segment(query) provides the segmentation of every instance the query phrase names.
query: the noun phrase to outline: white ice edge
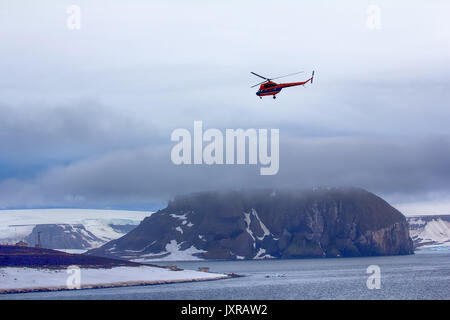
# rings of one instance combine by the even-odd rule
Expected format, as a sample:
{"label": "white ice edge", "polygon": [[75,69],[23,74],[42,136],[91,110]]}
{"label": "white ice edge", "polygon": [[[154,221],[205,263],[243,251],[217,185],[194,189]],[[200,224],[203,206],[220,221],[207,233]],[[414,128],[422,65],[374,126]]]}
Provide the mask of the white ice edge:
{"label": "white ice edge", "polygon": [[[109,286],[129,284],[136,285],[140,284],[163,283],[208,280],[213,280],[227,278],[228,276],[224,274],[204,272],[189,270],[173,271],[169,269],[146,266],[141,266],[137,267],[116,267],[109,269],[96,269],[90,268],[84,269],[80,269],[80,283],[81,287]],[[5,268],[0,268],[0,292],[15,290],[22,290],[31,291],[35,289],[63,289],[67,288],[67,281],[71,274],[67,272],[67,269],[41,269],[18,267],[7,267]]]}

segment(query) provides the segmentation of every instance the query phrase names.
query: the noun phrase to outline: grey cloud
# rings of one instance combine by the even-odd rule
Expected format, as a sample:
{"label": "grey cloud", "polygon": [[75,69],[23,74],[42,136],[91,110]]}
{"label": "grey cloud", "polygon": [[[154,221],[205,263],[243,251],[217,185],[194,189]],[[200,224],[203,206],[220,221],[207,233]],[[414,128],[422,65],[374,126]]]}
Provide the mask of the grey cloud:
{"label": "grey cloud", "polygon": [[[396,200],[425,197],[429,193],[446,194],[450,189],[448,164],[450,159],[449,63],[448,2],[442,1],[432,6],[416,1],[381,2],[382,28],[378,33],[365,28],[366,3],[354,0],[346,3],[319,3],[292,1],[262,5],[258,2],[215,2],[197,6],[184,2],[129,2],[112,6],[109,1],[80,1],[83,17],[81,31],[72,33],[65,28],[65,4],[8,1],[7,10],[1,10],[3,48],[0,55],[0,97],[0,207],[45,206],[111,206],[165,200],[178,193],[209,189],[255,187],[295,187],[325,185],[357,185]],[[274,177],[261,177],[256,166],[173,166],[170,161],[170,133],[179,126],[192,131],[193,120],[203,120],[204,128],[279,128],[281,145],[280,172]],[[253,71],[269,76],[290,73],[302,69],[307,72],[297,79],[305,79],[313,68],[317,71],[314,85],[282,92],[277,100],[267,99],[260,101],[249,87],[258,81],[248,72]],[[7,172],[9,165],[26,173],[20,176]],[[26,168],[37,167],[29,176]]]}
{"label": "grey cloud", "polygon": [[210,189],[269,188],[295,188],[321,186],[360,186],[389,197],[390,194],[417,195],[435,190],[450,190],[450,169],[447,165],[450,161],[450,139],[444,139],[416,141],[412,143],[385,141],[370,139],[340,138],[323,138],[301,139],[294,138],[282,144],[280,158],[280,173],[275,176],[259,176],[258,166],[219,165],[207,166],[186,165],[176,166],[170,162],[170,145],[162,147],[149,147],[111,153],[87,160],[83,160],[68,166],[54,167],[32,181],[7,180],[0,184],[0,207],[34,206],[46,203],[55,206],[61,205],[66,206],[115,205],[164,201],[177,194]]}
{"label": "grey cloud", "polygon": [[53,160],[79,159],[88,155],[99,154],[121,148],[135,148],[136,146],[148,144],[149,135],[157,145],[159,132],[151,125],[151,121],[134,117],[123,110],[108,106],[91,99],[78,99],[69,103],[53,104],[24,104],[16,105],[0,103],[0,145],[3,161],[34,162]]}

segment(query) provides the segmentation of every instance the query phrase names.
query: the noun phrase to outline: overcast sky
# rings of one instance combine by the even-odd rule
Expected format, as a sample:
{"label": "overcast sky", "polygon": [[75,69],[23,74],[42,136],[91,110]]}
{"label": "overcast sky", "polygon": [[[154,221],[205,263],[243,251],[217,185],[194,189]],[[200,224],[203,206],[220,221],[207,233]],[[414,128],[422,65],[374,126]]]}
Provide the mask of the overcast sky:
{"label": "overcast sky", "polygon": [[[407,214],[450,213],[450,42],[449,1],[244,1],[21,1],[3,0],[0,7],[0,208],[65,207],[151,209],[159,208],[175,194],[209,189],[250,188],[298,188],[320,186],[359,186],[380,195]],[[280,130],[280,170],[276,176],[260,176],[258,166],[175,166],[170,160],[171,132],[178,127],[193,130],[193,120],[202,120],[205,128],[276,128]],[[306,80],[313,69],[317,71],[314,84],[282,90],[277,100],[257,98],[250,86],[260,81],[250,71],[271,77],[302,70],[306,73],[285,79],[289,81]],[[67,29],[67,6],[77,4],[81,10],[81,30]],[[380,7],[380,29],[367,28],[368,5]]]}

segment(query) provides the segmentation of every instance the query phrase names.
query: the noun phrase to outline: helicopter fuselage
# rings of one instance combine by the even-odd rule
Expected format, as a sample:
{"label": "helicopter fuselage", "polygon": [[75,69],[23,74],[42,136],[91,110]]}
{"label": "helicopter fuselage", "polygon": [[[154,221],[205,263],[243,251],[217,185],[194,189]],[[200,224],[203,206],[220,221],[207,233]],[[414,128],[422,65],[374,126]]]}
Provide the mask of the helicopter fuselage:
{"label": "helicopter fuselage", "polygon": [[310,79],[306,80],[308,81],[301,82],[285,83],[278,84],[274,82],[268,82],[261,85],[259,89],[256,93],[257,96],[264,96],[275,95],[279,93],[283,88],[301,85],[303,85],[310,81]]}
{"label": "helicopter fuselage", "polygon": [[[251,87],[253,88],[260,85],[259,90],[255,94],[261,98],[264,96],[272,96],[275,100],[276,96],[283,88],[296,86],[303,85],[307,84],[309,82],[313,83],[314,74],[313,70],[311,77],[305,81],[301,82],[282,83],[280,84],[274,82],[270,79],[255,73],[251,72],[254,75],[261,78],[267,80]],[[287,75],[279,77],[273,79],[278,79],[284,77],[293,75],[301,72],[296,73]]]}

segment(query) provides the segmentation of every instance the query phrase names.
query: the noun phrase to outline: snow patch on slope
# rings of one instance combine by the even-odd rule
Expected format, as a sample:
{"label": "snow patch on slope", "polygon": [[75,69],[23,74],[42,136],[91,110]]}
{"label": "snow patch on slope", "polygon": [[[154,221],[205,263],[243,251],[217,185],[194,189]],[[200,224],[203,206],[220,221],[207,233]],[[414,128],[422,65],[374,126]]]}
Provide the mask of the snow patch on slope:
{"label": "snow patch on slope", "polygon": [[255,260],[264,259],[270,259],[275,258],[269,254],[266,254],[266,250],[262,248],[260,248],[258,252],[254,258]]}
{"label": "snow patch on slope", "polygon": [[171,214],[170,215],[171,217],[181,220],[187,220],[187,218],[186,214],[181,215]]}
{"label": "snow patch on slope", "polygon": [[246,223],[247,227],[246,228],[247,233],[250,235],[253,240],[253,247],[257,246],[256,245],[255,241],[256,241],[254,236],[253,233],[253,232],[250,228],[251,220],[250,213],[244,213],[244,219]]}
{"label": "snow patch on slope", "polygon": [[272,235],[268,228],[265,225],[261,220],[259,217],[257,212],[255,211],[257,210],[252,209],[252,213],[256,218],[260,225],[260,226],[264,233],[262,237],[258,237],[259,240],[263,240],[266,236]]}
{"label": "snow patch on slope", "polygon": [[206,251],[198,249],[192,246],[185,250],[180,249],[182,243],[179,243],[175,240],[171,240],[165,247],[165,251],[155,254],[149,254],[141,255],[138,259],[134,259],[131,261],[137,262],[162,261],[182,261],[205,260],[195,255],[197,254],[206,252]]}
{"label": "snow patch on slope", "polygon": [[[273,235],[267,227],[262,221],[259,216],[256,210],[252,208],[250,213],[244,213],[244,220],[246,224],[246,232],[250,235],[253,240],[253,247],[256,248],[256,242],[256,238],[261,242],[267,236],[272,236],[273,238]],[[250,227],[252,221],[252,217],[254,217],[259,224],[260,227],[263,232],[263,234],[261,237],[257,236],[255,237],[254,233],[253,232]],[[268,254],[265,254],[267,250],[263,248],[259,248],[259,252],[255,255],[254,259],[258,259],[275,258]]]}

